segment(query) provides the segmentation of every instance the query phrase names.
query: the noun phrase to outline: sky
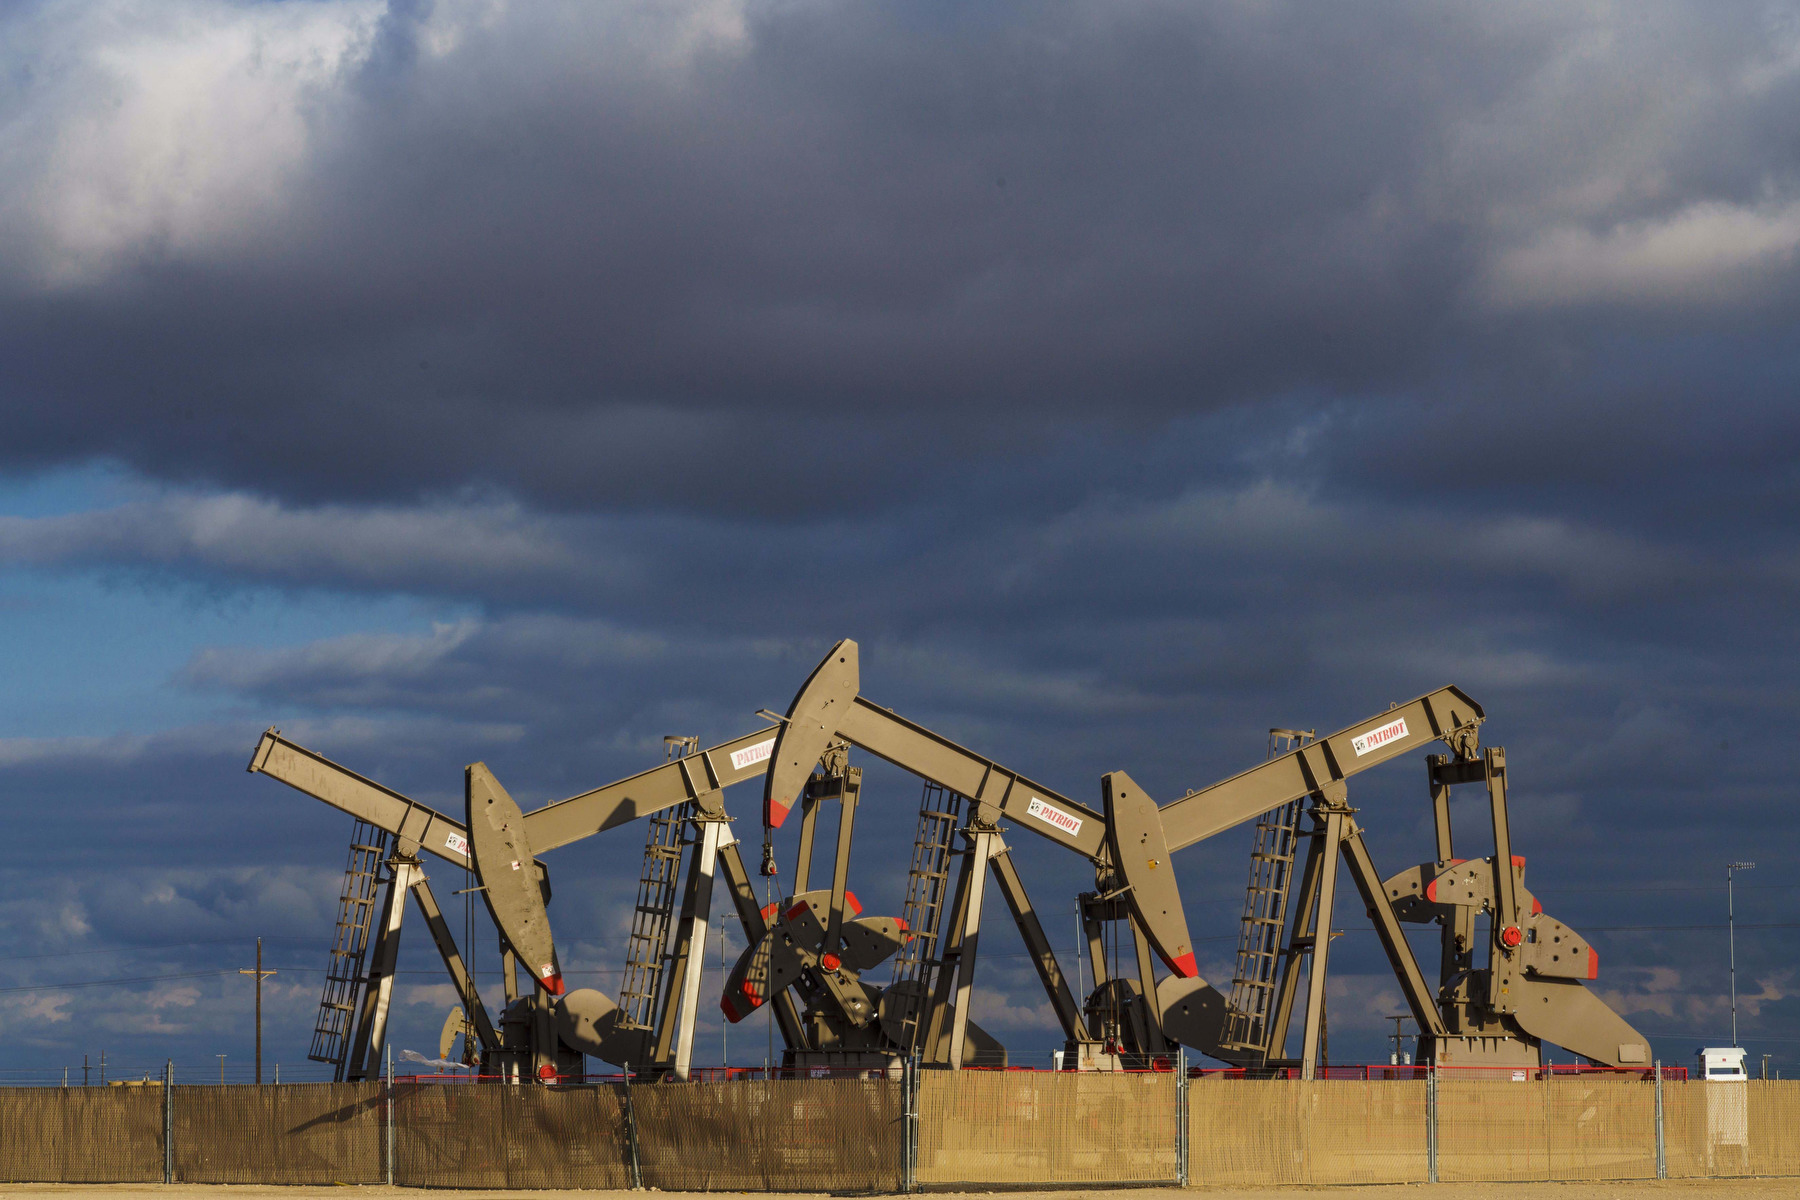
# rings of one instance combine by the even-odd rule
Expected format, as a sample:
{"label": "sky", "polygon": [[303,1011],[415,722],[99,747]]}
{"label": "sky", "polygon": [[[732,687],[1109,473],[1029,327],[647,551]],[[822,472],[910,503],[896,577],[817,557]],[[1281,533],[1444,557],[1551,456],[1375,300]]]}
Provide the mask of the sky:
{"label": "sky", "polygon": [[[460,810],[462,766],[484,760],[526,809],[655,765],[670,733],[724,742],[785,705],[833,642],[857,639],[866,697],[1096,807],[1101,774],[1122,768],[1164,800],[1260,762],[1272,725],[1335,730],[1448,683],[1476,697],[1510,763],[1514,845],[1544,906],[1599,947],[1599,991],[1672,1063],[1730,1039],[1726,862],[1755,861],[1735,888],[1738,1022],[1753,1062],[1800,1074],[1800,837],[1790,819],[1799,565],[1800,8],[1792,4],[1368,2],[841,4],[820,0],[664,0],[658,3],[45,0],[0,11],[0,647],[0,1073],[43,1080],[106,1052],[111,1072],[249,1070],[253,943],[265,938],[264,1058],[304,1077],[350,820],[242,767],[266,727],[447,812]],[[642,841],[630,828],[550,853],[558,947],[571,982],[616,989]],[[1361,912],[1341,910],[1329,997],[1334,1061],[1385,1061],[1399,992]],[[1176,862],[1203,975],[1228,982],[1250,846],[1243,828],[1183,851]],[[919,785],[870,762],[851,884],[874,911],[899,911]],[[1422,767],[1399,761],[1351,783],[1377,864],[1390,874],[1433,857]],[[974,1016],[1025,1062],[1047,1062],[1055,1025],[1016,942],[994,936]],[[416,919],[403,956],[392,1043],[431,1055],[452,995]],[[1021,835],[1020,869],[1058,944],[1071,950],[1085,864]],[[763,1061],[763,1022],[722,1031],[709,1003],[698,1060]],[[492,930],[475,914],[472,955],[487,995],[499,991]],[[758,797],[750,784],[726,794],[741,838],[755,844]],[[1484,852],[1475,800],[1457,806],[1469,851]],[[439,897],[467,884],[440,864]]]}

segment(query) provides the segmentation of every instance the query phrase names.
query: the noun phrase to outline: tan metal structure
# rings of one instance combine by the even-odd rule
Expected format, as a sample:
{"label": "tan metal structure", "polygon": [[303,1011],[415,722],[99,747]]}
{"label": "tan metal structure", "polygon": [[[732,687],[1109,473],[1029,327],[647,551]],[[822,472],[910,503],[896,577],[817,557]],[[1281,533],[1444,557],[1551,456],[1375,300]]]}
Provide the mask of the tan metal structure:
{"label": "tan metal structure", "polygon": [[[992,871],[1077,1061],[1088,1066],[1119,1065],[1118,1052],[1166,1053],[1156,1012],[1133,998],[1153,995],[1152,950],[1180,978],[1196,975],[1193,950],[1155,804],[1122,771],[1102,779],[1103,811],[1070,799],[861,697],[858,644],[847,639],[837,644],[807,679],[785,714],[765,786],[764,827],[775,829],[822,784],[813,767],[839,744],[867,751],[971,801],[941,969],[929,995],[896,988],[875,1003],[889,1052],[918,1050],[926,1062],[958,1067],[971,1059],[971,1011],[986,876]],[[1102,1003],[1078,1004],[1009,855],[999,822],[1005,818],[1082,856],[1092,865],[1099,886],[1092,918],[1128,924],[1137,950],[1138,981],[1096,979]],[[791,938],[811,970],[831,988],[827,959],[841,956],[835,925],[829,923],[820,935]],[[1127,1048],[1112,1032],[1103,1041],[1090,1026],[1089,1012],[1109,1012],[1135,1019],[1142,1032]],[[835,1015],[862,1029],[871,1024],[861,1004],[839,1001]],[[733,985],[759,984],[752,946]],[[842,833],[837,875],[846,869],[847,834]],[[1128,861],[1145,863],[1129,880],[1119,865]],[[850,807],[839,830],[847,830]]]}
{"label": "tan metal structure", "polygon": [[[916,1052],[929,1065],[1004,1062],[1004,1050],[970,1021],[986,884],[991,870],[1080,1068],[1105,1069],[1148,1062],[1184,1044],[1238,1065],[1296,1066],[1311,1079],[1321,1059],[1329,941],[1341,860],[1371,917],[1420,1034],[1421,1060],[1443,1064],[1535,1065],[1545,1040],[1604,1064],[1640,1064],[1645,1040],[1582,986],[1598,967],[1590,945],[1535,904],[1510,849],[1504,750],[1477,746],[1484,710],[1461,690],[1446,686],[1161,806],[1122,770],[1101,776],[1099,807],[1081,804],[861,697],[857,643],[845,639],[812,671],[776,727],[690,752],[654,769],[525,814],[482,763],[466,768],[464,821],[455,821],[268,732],[250,764],[393,836],[390,877],[349,1057],[353,1080],[368,1074],[381,1047],[405,894],[415,894],[484,1051],[536,1072],[559,1072],[576,1051],[688,1076],[713,878],[723,873],[748,941],[720,1002],[730,1021],[772,1002],[791,1065],[884,1067]],[[646,859],[686,858],[687,874],[666,977],[660,965],[624,1008],[594,988],[565,993],[548,915],[549,879],[535,856],[588,835],[676,809],[692,840],[653,827]],[[1286,938],[1255,942],[1254,1014],[1239,1012],[1199,974],[1171,856],[1203,839],[1270,813],[1279,816],[1282,912],[1298,836],[1308,846]],[[927,780],[908,911],[929,914],[930,930],[863,913],[847,878],[862,773],[847,762],[850,748],[868,751]],[[1452,751],[1428,759],[1438,844],[1434,861],[1384,880],[1377,872],[1347,794],[1350,777],[1439,741]],[[1078,1002],[1012,862],[1002,820],[1078,853],[1094,871],[1095,888],[1078,899],[1094,970],[1094,989]],[[496,1037],[419,868],[422,851],[474,869],[507,953],[508,1008]],[[760,908],[722,806],[722,788],[764,774],[765,873],[774,873],[769,838],[795,808],[801,809],[800,849],[790,895]],[[1497,854],[1475,865],[1451,857],[1448,790],[1471,782],[1485,785]],[[1442,924],[1439,978],[1430,982],[1404,936],[1406,922]],[[839,808],[829,887],[811,886],[817,820],[829,804]],[[646,869],[659,915],[650,936],[660,947],[673,910],[672,874]],[[912,939],[928,939],[931,950],[904,955],[888,989],[862,978]],[[536,986],[516,1004],[510,960],[517,951]],[[1134,970],[1118,969],[1124,929],[1130,930]],[[1286,1057],[1296,1012],[1302,1029],[1299,1055]],[[954,894],[944,903],[950,860],[956,860]],[[1302,836],[1295,825],[1302,806],[1313,827]],[[1486,958],[1477,926],[1487,916]],[[654,992],[657,1017],[643,1021]]]}
{"label": "tan metal structure", "polygon": [[[1572,930],[1521,903],[1523,882],[1489,864],[1490,893],[1436,887],[1436,876],[1460,865],[1450,858],[1448,788],[1477,781],[1486,785],[1498,863],[1512,861],[1503,749],[1478,749],[1482,707],[1457,687],[1440,688],[1160,807],[1123,771],[1103,775],[1101,812],[1062,796],[861,697],[857,643],[845,639],[816,667],[785,714],[765,784],[764,826],[776,828],[816,783],[814,765],[838,743],[866,750],[972,801],[945,962],[954,964],[935,987],[928,1012],[901,1016],[927,1060],[962,1065],[986,863],[990,862],[1079,1062],[1097,1024],[1106,1020],[1106,1049],[1143,1057],[1166,1053],[1174,1038],[1227,1061],[1270,1066],[1287,1062],[1285,1046],[1296,1007],[1302,1015],[1301,1073],[1311,1079],[1321,1052],[1330,929],[1341,858],[1368,911],[1421,1035],[1421,1055],[1436,1063],[1536,1063],[1544,1040],[1606,1065],[1641,1064],[1647,1042],[1582,985],[1597,960]],[[1171,855],[1231,827],[1299,802],[1314,823],[1273,1000],[1254,1041],[1241,1034],[1225,1045],[1229,1003],[1197,973]],[[1433,866],[1387,882],[1378,874],[1347,796],[1350,777],[1437,741],[1453,752],[1429,760],[1440,857]],[[1079,1010],[1007,856],[998,823],[1005,818],[1082,855],[1093,863],[1099,887],[1081,898],[1082,916],[1096,968],[1096,990]],[[1102,928],[1108,920],[1130,925],[1136,950],[1137,979],[1105,979]],[[1441,922],[1444,959],[1435,985],[1428,981],[1404,935],[1405,921]],[[1489,914],[1488,962],[1476,964],[1475,923],[1481,913]],[[819,956],[832,952],[835,925],[801,939]],[[1172,972],[1155,984],[1151,950]],[[1418,882],[1419,894],[1402,893],[1408,878]]]}
{"label": "tan metal structure", "polygon": [[[1523,887],[1523,859],[1513,855],[1507,806],[1505,750],[1478,750],[1478,730],[1486,715],[1472,699],[1452,686],[1421,697],[1163,806],[1161,816],[1168,846],[1175,851],[1292,801],[1307,801],[1313,825],[1300,882],[1301,897],[1289,927],[1274,1009],[1261,1044],[1225,1044],[1226,1016],[1213,995],[1194,996],[1193,982],[1166,978],[1159,995],[1168,1032],[1207,1054],[1250,1066],[1298,1065],[1304,1078],[1313,1078],[1319,1059],[1330,930],[1340,857],[1358,891],[1420,1031],[1420,1058],[1441,1065],[1537,1065],[1545,1040],[1604,1065],[1644,1065],[1648,1058],[1647,1041],[1583,986],[1597,975],[1597,957],[1585,940],[1548,915]],[[1436,832],[1437,860],[1385,880],[1378,874],[1348,800],[1348,778],[1436,740],[1449,745],[1455,757],[1431,755],[1427,761]],[[1472,783],[1485,784],[1496,854],[1478,865],[1452,858],[1449,788]],[[1429,983],[1404,935],[1405,922],[1436,922],[1443,926],[1439,979]],[[1285,1048],[1295,1008],[1303,959],[1309,960],[1300,1056],[1288,1060]],[[1488,916],[1487,962],[1477,963],[1476,918]]]}
{"label": "tan metal structure", "polygon": [[[735,843],[723,838],[722,788],[763,774],[774,739],[768,728],[524,814],[483,764],[472,764],[465,772],[466,821],[459,822],[270,731],[261,738],[249,766],[339,809],[394,837],[388,881],[346,1072],[351,1081],[372,1076],[383,1043],[405,898],[410,891],[420,908],[488,1063],[513,1071],[564,1073],[579,1066],[578,1053],[687,1074],[702,963],[695,931],[706,928],[714,874],[722,868],[748,937],[761,936],[764,920]],[[692,804],[704,832],[690,868],[682,929],[672,956],[676,980],[653,1028],[617,1022],[617,1005],[593,988],[564,994],[545,902],[550,894],[547,870],[536,855],[682,804]],[[484,901],[503,937],[508,1013],[498,1034],[482,1004],[424,875],[420,856],[427,852],[477,873]],[[521,955],[538,987],[519,1004],[510,970],[513,954]],[[789,999],[775,1010],[785,1040],[798,1038],[798,1018]]]}
{"label": "tan metal structure", "polygon": [[[1233,980],[1220,1048],[1229,1051],[1258,1051],[1266,1045],[1279,979],[1290,894],[1300,838],[1301,803],[1293,800],[1261,815],[1256,825]],[[1270,729],[1267,759],[1272,759],[1314,739],[1316,730]]]}
{"label": "tan metal structure", "polygon": [[[904,920],[863,914],[860,902],[848,887],[850,854],[863,773],[848,764],[844,746],[828,746],[800,797],[802,820],[791,893],[764,910],[769,922],[767,934],[750,942],[727,978],[720,1005],[727,1019],[735,1023],[771,1000],[792,1002],[796,993],[804,1003],[801,1039],[789,1043],[784,1066],[887,1070],[902,1052],[888,1032],[894,1020],[893,995],[862,981],[863,974],[893,956],[912,935]],[[829,802],[840,806],[829,887],[812,887],[818,818]],[[998,1044],[977,1029],[971,1036],[988,1055],[1004,1057]],[[770,848],[765,844],[765,873],[774,874]]]}

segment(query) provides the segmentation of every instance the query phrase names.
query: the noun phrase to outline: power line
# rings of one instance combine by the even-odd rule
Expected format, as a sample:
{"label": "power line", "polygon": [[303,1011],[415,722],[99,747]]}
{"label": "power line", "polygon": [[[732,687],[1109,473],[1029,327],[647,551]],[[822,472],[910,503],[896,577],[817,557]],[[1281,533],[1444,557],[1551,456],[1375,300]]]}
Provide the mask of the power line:
{"label": "power line", "polygon": [[0,993],[12,993],[85,988],[121,984],[156,982],[172,980],[217,977],[234,974],[233,970],[219,970],[163,975],[93,980],[62,983],[0,987]]}
{"label": "power line", "polygon": [[[1728,928],[1725,923],[1707,924],[1659,925],[1582,926],[1583,930],[1589,930],[1603,932],[1657,932],[1680,931],[1715,931]],[[1744,923],[1746,929],[1779,929],[1800,928],[1800,922],[1772,922],[1770,923]]]}
{"label": "power line", "polygon": [[[1553,889],[1556,894],[1626,892],[1714,892],[1727,890],[1715,885],[1697,885],[1666,884],[1662,885],[1647,885],[1587,887],[1570,888],[1558,886]],[[1792,890],[1800,888],[1800,884],[1776,884],[1772,885],[1739,886],[1737,890],[1749,891],[1776,890]]]}
{"label": "power line", "polygon": [[[0,957],[0,963],[28,961],[56,958],[131,953],[149,950],[211,945],[238,945],[251,939],[234,937],[169,943],[156,943],[96,949],[60,951],[37,954]],[[264,940],[314,941],[313,937],[300,935],[271,935]]]}

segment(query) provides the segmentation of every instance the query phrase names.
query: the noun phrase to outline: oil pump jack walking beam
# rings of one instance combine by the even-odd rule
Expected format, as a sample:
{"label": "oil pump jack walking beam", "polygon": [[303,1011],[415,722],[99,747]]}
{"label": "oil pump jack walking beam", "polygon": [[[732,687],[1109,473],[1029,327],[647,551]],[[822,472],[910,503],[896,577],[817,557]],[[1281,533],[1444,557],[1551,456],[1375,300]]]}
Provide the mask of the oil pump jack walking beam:
{"label": "oil pump jack walking beam", "polygon": [[[921,1024],[927,1058],[960,1068],[964,1060],[986,872],[990,864],[1069,1042],[1087,1047],[1094,1040],[1011,862],[998,823],[1005,818],[1082,856],[1092,864],[1109,900],[1121,900],[1138,944],[1152,949],[1179,978],[1196,976],[1195,959],[1173,871],[1168,868],[1156,805],[1121,772],[1104,780],[1104,813],[1072,800],[861,697],[858,645],[847,639],[837,644],[810,676],[786,712],[765,784],[764,826],[776,828],[802,799],[820,756],[836,741],[862,749],[971,800],[972,812],[964,835],[968,845],[951,910],[952,922],[939,981]],[[1118,877],[1117,867],[1127,859],[1144,859],[1150,865],[1129,882]],[[1140,971],[1150,971],[1149,954],[1141,954]],[[1140,981],[1147,1001],[1152,979]],[[948,1018],[948,1038],[938,1037]]]}
{"label": "oil pump jack walking beam", "polygon": [[1441,740],[1462,756],[1474,753],[1478,729],[1486,716],[1480,706],[1457,687],[1445,687],[1310,743],[1160,807],[1163,835],[1171,851],[1178,851],[1290,801],[1319,795],[1329,785]]}
{"label": "oil pump jack walking beam", "polygon": [[[460,822],[283,738],[273,728],[261,738],[249,766],[395,836],[396,843],[371,969],[352,1046],[355,1069],[366,1074],[378,1058],[385,1028],[405,895],[414,894],[486,1055],[502,1049],[420,867],[419,855],[428,851],[459,867],[476,869],[486,902],[507,947],[507,977],[516,951],[538,982],[532,1023],[533,1065],[555,1064],[558,1042],[609,1060],[686,1069],[691,1054],[694,1008],[700,973],[699,941],[689,927],[678,942],[675,966],[680,988],[672,988],[659,1016],[656,1042],[649,1043],[643,1030],[617,1029],[613,1002],[589,988],[564,995],[545,906],[549,893],[547,870],[535,855],[692,800],[704,832],[690,872],[684,914],[690,924],[707,919],[713,873],[722,868],[747,936],[759,936],[764,920],[735,844],[725,839],[721,789],[764,773],[774,738],[766,729],[516,817],[517,807],[483,764],[472,764],[464,775],[470,822]],[[794,1041],[799,1030],[790,998],[775,1011],[785,1040]],[[513,980],[506,977],[508,1000],[513,999]]]}

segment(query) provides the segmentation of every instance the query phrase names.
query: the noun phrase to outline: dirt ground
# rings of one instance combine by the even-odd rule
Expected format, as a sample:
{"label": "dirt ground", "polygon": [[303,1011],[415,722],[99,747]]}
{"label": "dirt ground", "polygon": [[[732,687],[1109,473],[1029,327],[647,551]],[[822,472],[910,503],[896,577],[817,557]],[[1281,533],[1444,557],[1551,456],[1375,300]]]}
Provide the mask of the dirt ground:
{"label": "dirt ground", "polygon": [[[1329,1194],[1330,1200],[1590,1200],[1632,1200],[1650,1193],[1671,1200],[1762,1200],[1800,1196],[1800,1179],[1639,1181],[1608,1183],[1518,1183],[1242,1188],[1141,1189],[1094,1191],[935,1193],[944,1196],[998,1196],[1010,1200],[1174,1200],[1200,1193],[1207,1200],[1279,1200],[1288,1196]],[[0,1184],[0,1196],[50,1196],[65,1200],[310,1200],[315,1197],[345,1200],[346,1188],[209,1185],[92,1185]],[[424,1190],[407,1188],[361,1187],[354,1189],[355,1200],[474,1200],[480,1196],[509,1200],[568,1198],[570,1192]],[[708,1200],[723,1193],[658,1193],[658,1200]],[[819,1200],[819,1194],[753,1193],[766,1200]],[[582,1193],[632,1200],[632,1192]]]}

